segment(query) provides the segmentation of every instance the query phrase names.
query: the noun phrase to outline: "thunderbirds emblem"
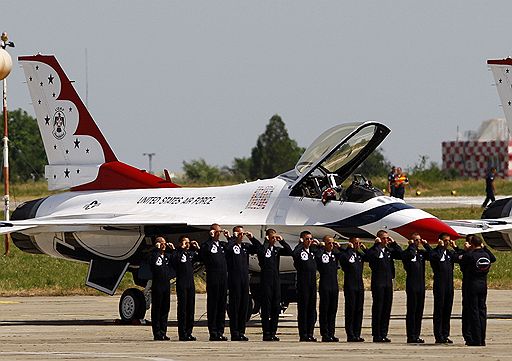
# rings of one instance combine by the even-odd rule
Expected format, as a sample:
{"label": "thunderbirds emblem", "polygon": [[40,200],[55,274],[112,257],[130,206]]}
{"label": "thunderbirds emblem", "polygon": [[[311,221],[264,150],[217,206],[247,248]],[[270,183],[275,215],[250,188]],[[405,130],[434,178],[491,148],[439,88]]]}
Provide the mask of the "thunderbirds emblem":
{"label": "thunderbirds emblem", "polygon": [[53,126],[53,131],[52,133],[55,138],[59,140],[63,139],[66,134],[65,125],[65,118],[64,109],[60,107],[56,108],[55,113],[53,119],[54,119]]}

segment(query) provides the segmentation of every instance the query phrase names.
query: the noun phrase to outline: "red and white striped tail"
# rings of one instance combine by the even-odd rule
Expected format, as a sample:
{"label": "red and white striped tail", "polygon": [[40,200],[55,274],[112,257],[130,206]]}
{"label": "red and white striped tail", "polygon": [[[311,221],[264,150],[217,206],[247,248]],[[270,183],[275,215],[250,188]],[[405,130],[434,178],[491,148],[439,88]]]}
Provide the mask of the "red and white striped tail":
{"label": "red and white striped tail", "polygon": [[70,81],[53,55],[36,55],[32,56],[20,56],[19,60],[25,74],[49,164],[45,168],[45,176],[50,190],[70,189],[75,190],[93,190],[179,187],[175,184],[118,161],[114,153],[83,103]]}

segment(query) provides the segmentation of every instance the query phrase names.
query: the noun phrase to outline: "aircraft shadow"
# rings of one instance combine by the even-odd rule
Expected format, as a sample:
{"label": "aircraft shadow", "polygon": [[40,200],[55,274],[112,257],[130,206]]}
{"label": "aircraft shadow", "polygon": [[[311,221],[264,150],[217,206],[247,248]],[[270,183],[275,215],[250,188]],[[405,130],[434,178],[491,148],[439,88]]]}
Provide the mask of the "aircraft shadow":
{"label": "aircraft shadow", "polygon": [[[0,327],[11,326],[127,326],[131,325],[146,326],[151,325],[151,321],[147,320],[143,323],[125,323],[118,319],[109,320],[103,319],[92,319],[80,320],[74,319],[72,320],[0,320]],[[296,327],[296,321],[295,317],[290,317],[279,320],[280,327]],[[261,322],[258,315],[247,322],[247,327],[261,327]],[[207,322],[206,318],[202,318],[195,321],[194,326],[197,327],[207,327]],[[168,322],[168,327],[177,327],[177,321],[173,320]],[[226,323],[226,327],[229,327],[229,322],[227,319]],[[286,325],[290,323],[294,323],[294,325]]]}

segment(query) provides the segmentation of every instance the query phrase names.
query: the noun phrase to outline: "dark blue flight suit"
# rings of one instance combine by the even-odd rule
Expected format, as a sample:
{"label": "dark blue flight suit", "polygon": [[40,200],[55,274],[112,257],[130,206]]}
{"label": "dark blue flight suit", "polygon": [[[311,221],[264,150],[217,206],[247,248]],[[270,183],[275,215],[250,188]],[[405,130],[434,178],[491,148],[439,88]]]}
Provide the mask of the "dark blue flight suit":
{"label": "dark blue flight suit", "polygon": [[193,266],[194,262],[198,260],[198,255],[196,251],[179,248],[172,253],[172,261],[176,274],[177,311],[178,330],[179,340],[182,341],[187,341],[192,340],[192,332],[194,324],[195,304],[195,295],[194,272]]}
{"label": "dark blue flight suit", "polygon": [[450,328],[450,322],[453,303],[454,292],[453,275],[454,262],[457,262],[456,253],[461,252],[457,248],[456,251],[445,249],[442,247],[438,246],[430,252],[430,261],[433,272],[433,291],[434,301],[433,320],[434,334],[436,343],[445,343],[449,342]]}
{"label": "dark blue flight suit", "polygon": [[319,285],[319,317],[320,331],[323,341],[335,341],[335,323],[338,305],[339,292],[338,279],[338,266],[339,252],[328,252],[325,250],[321,250],[316,253],[317,270],[318,270],[320,276]]}
{"label": "dark blue flight suit", "polygon": [[[468,290],[469,278],[469,269],[466,265],[459,262],[459,264],[462,275],[461,293],[462,299],[462,312],[461,317],[462,335],[466,343],[470,342],[472,341],[470,324],[469,326],[468,322],[468,312],[469,308],[467,304],[469,297],[467,294]],[[460,261],[463,252],[458,256]]]}
{"label": "dark blue flight suit", "polygon": [[246,324],[249,301],[249,254],[255,254],[258,248],[261,244],[255,238],[251,239],[252,245],[245,243],[237,244],[234,237],[230,239],[226,248],[226,256],[228,272],[229,303],[228,308],[231,338],[232,341],[238,341],[245,340],[245,336]]}
{"label": "dark blue flight suit", "polygon": [[316,320],[316,298],[317,294],[316,277],[317,266],[315,258],[315,252],[310,246],[309,249],[304,248],[303,243],[299,243],[295,248],[293,252],[294,267],[297,269],[297,292],[298,298],[297,303],[299,336],[301,341],[314,341],[314,328]]}
{"label": "dark blue flight suit", "polygon": [[387,247],[383,247],[379,243],[372,246],[365,254],[370,266],[372,273],[371,279],[372,301],[372,333],[374,342],[390,342],[387,337],[391,312],[393,295],[393,281],[395,274],[394,259],[400,259],[402,250],[396,243],[392,243]]}
{"label": "dark blue flight suit", "polygon": [[486,197],[482,205],[483,208],[485,208],[490,200],[491,203],[495,201],[495,196],[493,187],[493,183],[496,175],[491,172],[489,172],[486,177]]}
{"label": "dark blue flight suit", "polygon": [[221,340],[224,336],[225,318],[227,295],[227,266],[225,254],[225,245],[221,242],[216,242],[211,237],[200,247],[200,257],[206,268],[207,313],[208,328],[210,336],[210,340],[215,341]]}
{"label": "dark blue flight suit", "polygon": [[395,174],[392,170],[390,173],[389,171],[387,178],[388,176],[388,181],[390,189],[390,196],[394,197],[396,196],[395,189]]}
{"label": "dark blue flight suit", "polygon": [[495,256],[486,247],[479,249],[475,249],[465,253],[460,256],[460,262],[466,270],[467,274],[466,280],[467,284],[466,294],[465,295],[467,299],[464,306],[467,307],[467,311],[464,315],[468,329],[466,344],[470,346],[485,346],[487,311],[486,303],[487,291],[487,275],[491,266],[496,260]]}
{"label": "dark blue flight suit", "polygon": [[343,286],[345,302],[345,329],[348,341],[353,342],[362,341],[361,337],[361,333],[363,317],[364,295],[363,272],[363,268],[365,257],[364,253],[356,251],[352,248],[348,247],[340,252],[340,263],[344,273],[344,284]]}
{"label": "dark blue flight suit", "polygon": [[415,244],[410,244],[407,249],[402,252],[402,260],[404,268],[406,272],[406,291],[407,301],[406,324],[407,342],[414,342],[420,339],[424,308],[425,292],[425,263],[430,257],[431,248],[429,244],[424,244],[425,250],[419,250]]}
{"label": "dark blue flight suit", "polygon": [[258,258],[261,271],[261,314],[263,335],[263,339],[268,341],[275,340],[279,340],[276,336],[278,324],[278,320],[280,311],[281,293],[280,277],[279,270],[280,256],[291,256],[293,251],[286,241],[281,241],[282,249],[275,246],[270,247],[267,240],[259,247],[258,254]]}
{"label": "dark blue flight suit", "polygon": [[170,254],[166,252],[162,254],[157,248],[152,253],[150,259],[150,266],[152,273],[151,295],[152,299],[151,311],[152,331],[155,340],[163,340],[167,335],[167,330],[168,316],[170,308],[170,279],[174,276],[172,267],[169,263],[170,259]]}

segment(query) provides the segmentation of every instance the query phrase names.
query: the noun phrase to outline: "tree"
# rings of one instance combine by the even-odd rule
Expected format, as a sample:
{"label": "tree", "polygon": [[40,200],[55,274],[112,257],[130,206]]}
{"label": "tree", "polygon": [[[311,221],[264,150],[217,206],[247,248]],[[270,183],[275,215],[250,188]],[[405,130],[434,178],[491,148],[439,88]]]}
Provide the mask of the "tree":
{"label": "tree", "polygon": [[251,179],[251,172],[250,174],[252,163],[252,158],[241,157],[243,158],[234,158],[230,171],[234,179],[238,181],[243,181]]}
{"label": "tree", "polygon": [[356,169],[355,173],[359,173],[369,178],[379,176],[386,176],[390,170],[391,166],[390,162],[385,159],[382,148],[378,148],[372,152],[364,162]]}
{"label": "tree", "polygon": [[305,149],[298,146],[295,140],[290,139],[285,125],[280,116],[276,114],[270,120],[264,133],[259,136],[257,142],[256,146],[252,149],[251,156],[250,175],[251,179],[266,178],[271,178],[293,168]]}
{"label": "tree", "polygon": [[196,183],[212,183],[216,182],[220,180],[222,175],[221,171],[218,167],[207,164],[203,157],[198,160],[193,160],[190,162],[183,161],[183,169],[185,173],[186,178],[190,181]]}
{"label": "tree", "polygon": [[32,117],[25,111],[20,109],[9,112],[9,119],[8,117],[10,148],[9,156],[10,174],[10,179],[14,182],[21,182],[33,179],[36,180],[44,178],[44,166],[48,164],[46,155],[36,119]]}

